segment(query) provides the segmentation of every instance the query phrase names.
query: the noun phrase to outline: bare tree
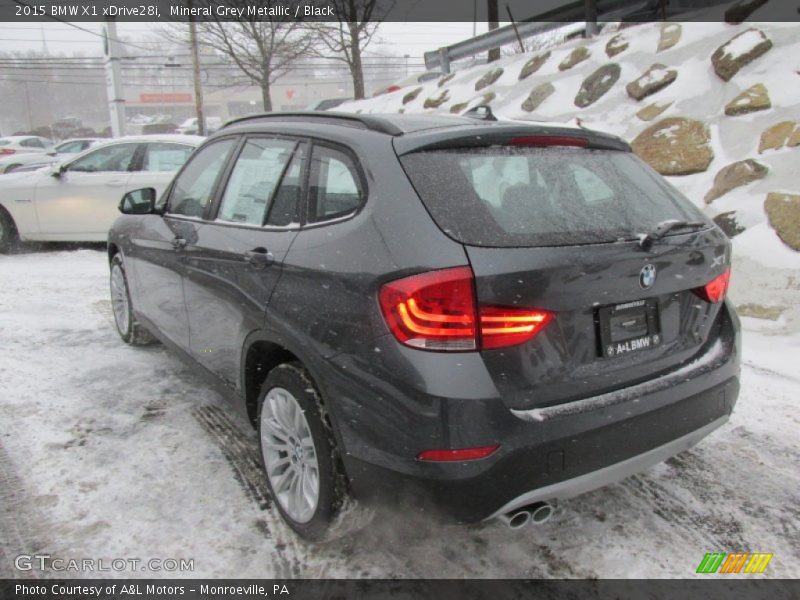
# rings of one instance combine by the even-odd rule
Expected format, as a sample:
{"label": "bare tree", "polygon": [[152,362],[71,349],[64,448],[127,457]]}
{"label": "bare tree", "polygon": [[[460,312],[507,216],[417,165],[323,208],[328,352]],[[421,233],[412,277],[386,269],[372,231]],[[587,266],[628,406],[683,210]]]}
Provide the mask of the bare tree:
{"label": "bare tree", "polygon": [[312,30],[317,32],[321,43],[317,48],[317,54],[322,57],[338,60],[347,64],[352,79],[354,96],[358,100],[365,97],[365,88],[362,58],[362,54],[373,38],[380,24],[395,4],[395,0],[330,0],[338,21],[316,23],[311,26]]}
{"label": "bare tree", "polygon": [[[315,38],[312,32],[299,21],[284,21],[266,17],[232,22],[212,21],[198,23],[198,38],[200,44],[210,47],[223,56],[239,69],[246,79],[261,87],[264,111],[272,111],[272,104],[270,92],[271,85],[290,71],[298,60],[310,54]],[[253,0],[229,0],[228,5],[243,7],[254,4]],[[260,0],[254,3],[260,7],[269,8],[274,4],[271,0]]]}

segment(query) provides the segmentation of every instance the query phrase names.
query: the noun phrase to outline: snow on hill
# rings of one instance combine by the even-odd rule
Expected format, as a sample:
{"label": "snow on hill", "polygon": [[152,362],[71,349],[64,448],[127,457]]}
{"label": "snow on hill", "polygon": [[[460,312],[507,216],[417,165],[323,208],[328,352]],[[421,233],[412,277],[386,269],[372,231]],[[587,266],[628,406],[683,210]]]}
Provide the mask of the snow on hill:
{"label": "snow on hill", "polygon": [[775,333],[800,330],[800,25],[793,23],[649,23],[605,32],[590,40],[576,39],[552,49],[517,55],[384,95],[343,105],[337,110],[378,113],[417,112],[459,114],[479,104],[488,103],[499,118],[549,121],[576,124],[613,133],[631,142],[636,152],[733,236],[734,268],[731,294],[743,314],[759,317],[758,328]]}

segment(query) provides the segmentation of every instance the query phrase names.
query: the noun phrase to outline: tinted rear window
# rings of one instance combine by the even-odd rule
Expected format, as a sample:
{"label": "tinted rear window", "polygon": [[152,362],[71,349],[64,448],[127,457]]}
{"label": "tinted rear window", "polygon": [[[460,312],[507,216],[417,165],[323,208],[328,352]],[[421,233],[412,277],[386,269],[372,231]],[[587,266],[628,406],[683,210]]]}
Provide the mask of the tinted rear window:
{"label": "tinted rear window", "polygon": [[551,246],[609,242],[621,239],[635,239],[638,234],[652,230],[659,222],[669,219],[694,220],[703,218],[701,213],[675,189],[633,154],[619,151],[560,147],[538,148],[490,147],[417,152],[400,157],[404,168],[425,205],[440,228],[456,240],[469,245],[505,247],[522,246]]}

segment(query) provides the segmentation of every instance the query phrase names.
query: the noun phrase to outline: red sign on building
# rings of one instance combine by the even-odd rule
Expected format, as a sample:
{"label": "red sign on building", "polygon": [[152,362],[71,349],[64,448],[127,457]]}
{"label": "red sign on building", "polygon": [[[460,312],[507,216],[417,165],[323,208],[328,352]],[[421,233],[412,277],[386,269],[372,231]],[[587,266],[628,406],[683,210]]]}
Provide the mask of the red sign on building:
{"label": "red sign on building", "polygon": [[153,103],[164,104],[187,103],[191,103],[193,98],[191,93],[142,93],[140,96],[140,103]]}

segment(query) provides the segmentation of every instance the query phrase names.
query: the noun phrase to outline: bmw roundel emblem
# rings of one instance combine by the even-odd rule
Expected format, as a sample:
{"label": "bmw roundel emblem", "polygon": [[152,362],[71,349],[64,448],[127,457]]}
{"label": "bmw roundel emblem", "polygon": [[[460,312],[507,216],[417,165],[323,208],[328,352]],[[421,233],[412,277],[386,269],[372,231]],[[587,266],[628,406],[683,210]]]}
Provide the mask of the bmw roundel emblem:
{"label": "bmw roundel emblem", "polygon": [[651,264],[647,264],[641,269],[639,277],[639,282],[642,289],[647,289],[651,288],[654,284],[657,276],[656,271],[656,267]]}

